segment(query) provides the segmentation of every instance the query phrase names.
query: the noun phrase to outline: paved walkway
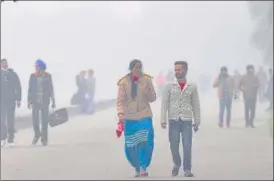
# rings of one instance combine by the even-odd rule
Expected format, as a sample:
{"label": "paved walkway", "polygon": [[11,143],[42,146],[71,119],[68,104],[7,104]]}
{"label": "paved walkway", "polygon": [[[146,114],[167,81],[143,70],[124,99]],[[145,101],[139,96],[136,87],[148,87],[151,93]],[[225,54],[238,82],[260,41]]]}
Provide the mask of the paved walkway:
{"label": "paved walkway", "polygon": [[[31,144],[33,134],[31,129],[19,131],[16,138],[17,143],[16,147],[1,149],[1,179],[41,179],[45,180],[60,179],[76,180],[109,179],[113,180],[122,179],[133,179],[134,173],[125,158],[123,148],[123,138],[117,139],[115,134],[116,122],[116,114],[114,109],[109,109],[104,111],[99,112],[92,116],[75,117],[74,120],[66,124],[50,130],[50,142],[48,147],[36,146],[31,146]],[[238,103],[234,105],[232,129],[220,129],[216,127],[217,116],[214,114],[217,106],[214,100],[204,102],[201,129],[193,138],[193,171],[196,176],[194,179],[238,179],[242,180],[247,179],[273,179],[273,140],[269,135],[265,113],[260,110],[258,112],[257,129],[248,129],[244,128],[243,116],[239,113],[243,112],[242,105]],[[159,122],[159,103],[155,103],[153,107],[155,115],[154,121],[155,131],[155,150],[151,167],[149,168],[150,176],[148,179],[186,179],[181,175],[176,178],[171,178],[170,173],[172,166],[171,158],[167,136],[167,130],[161,130]]]}

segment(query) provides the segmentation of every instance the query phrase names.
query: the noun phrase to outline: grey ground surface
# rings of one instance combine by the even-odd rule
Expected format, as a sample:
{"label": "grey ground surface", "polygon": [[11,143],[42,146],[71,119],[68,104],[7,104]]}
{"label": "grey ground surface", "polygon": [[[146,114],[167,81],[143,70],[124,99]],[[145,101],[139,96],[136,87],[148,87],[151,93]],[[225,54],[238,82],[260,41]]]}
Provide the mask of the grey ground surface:
{"label": "grey ground surface", "polygon": [[[50,129],[50,140],[48,147],[36,146],[31,146],[33,134],[32,129],[26,129],[18,132],[16,136],[16,147],[6,147],[1,149],[1,179],[15,179],[19,180],[30,179],[41,179],[45,180],[60,179],[76,179],[80,180],[103,179],[133,179],[134,171],[129,165],[125,158],[123,149],[123,138],[117,139],[115,134],[116,124],[115,110],[112,108],[97,113],[92,116],[81,116],[73,118],[74,120],[56,128]],[[195,175],[194,179],[238,179],[242,180],[247,179],[273,179],[273,140],[269,133],[266,120],[267,116],[263,110],[266,106],[259,107],[257,117],[255,129],[247,129],[243,127],[244,123],[243,118],[243,107],[242,103],[234,103],[232,126],[229,130],[228,128],[220,129],[216,127],[218,107],[217,101],[208,99],[203,101],[203,105],[202,124],[199,132],[193,136],[193,171]],[[157,102],[152,105],[155,115],[154,119],[155,135],[155,149],[152,164],[149,169],[150,175],[149,179],[186,179],[181,175],[176,178],[170,178],[172,164],[167,134],[167,130],[161,130],[159,122],[159,114],[160,104]]]}

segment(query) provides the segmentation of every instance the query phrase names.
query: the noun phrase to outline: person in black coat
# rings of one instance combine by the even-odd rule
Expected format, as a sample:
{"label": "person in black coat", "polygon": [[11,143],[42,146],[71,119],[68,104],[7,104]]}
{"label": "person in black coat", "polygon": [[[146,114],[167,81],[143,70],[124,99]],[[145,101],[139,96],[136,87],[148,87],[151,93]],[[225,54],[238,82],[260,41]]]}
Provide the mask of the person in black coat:
{"label": "person in black coat", "polygon": [[[51,74],[50,74],[45,71],[46,69],[46,64],[41,60],[37,60],[35,66],[36,64],[36,73],[31,74],[30,77],[29,81],[28,98],[28,105],[29,109],[32,109],[33,128],[34,130],[34,138],[32,144],[36,144],[39,140],[41,137],[41,141],[44,146],[46,146],[48,142],[48,135],[49,113],[49,108],[50,102],[53,109],[54,107],[55,109],[55,102],[54,91]],[[41,112],[42,124],[42,129],[40,132],[39,115],[40,111]]]}
{"label": "person in black coat", "polygon": [[14,145],[15,119],[15,106],[20,107],[21,99],[21,85],[20,80],[16,72],[8,67],[8,61],[5,59],[1,59],[1,100],[1,146],[2,146],[6,145],[6,139],[10,145]]}

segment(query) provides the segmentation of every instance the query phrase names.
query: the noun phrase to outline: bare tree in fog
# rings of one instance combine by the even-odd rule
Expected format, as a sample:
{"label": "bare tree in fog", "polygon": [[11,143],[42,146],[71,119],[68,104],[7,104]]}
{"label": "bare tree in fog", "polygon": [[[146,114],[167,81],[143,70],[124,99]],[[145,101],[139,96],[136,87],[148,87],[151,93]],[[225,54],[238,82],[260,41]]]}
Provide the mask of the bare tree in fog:
{"label": "bare tree in fog", "polygon": [[254,32],[252,38],[253,43],[257,49],[258,48],[260,50],[263,56],[264,60],[264,62],[270,66],[273,66],[273,1],[249,1],[249,7],[251,16],[254,21]]}

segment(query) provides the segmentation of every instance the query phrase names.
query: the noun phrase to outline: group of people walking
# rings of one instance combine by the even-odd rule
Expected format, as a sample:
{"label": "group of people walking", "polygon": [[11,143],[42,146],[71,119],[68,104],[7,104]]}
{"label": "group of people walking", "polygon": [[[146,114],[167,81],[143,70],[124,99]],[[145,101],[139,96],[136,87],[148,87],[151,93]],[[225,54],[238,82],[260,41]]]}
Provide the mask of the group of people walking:
{"label": "group of people walking", "polygon": [[[258,96],[260,101],[264,99],[269,100],[271,106],[272,106],[273,96],[273,75],[271,74],[267,77],[262,68],[261,67],[257,74],[255,73],[255,69],[253,65],[246,65],[246,72],[244,75],[240,75],[239,72],[235,72],[234,76],[229,75],[228,70],[225,66],[221,68],[220,73],[213,83],[213,87],[218,88],[219,108],[219,121],[218,126],[223,128],[224,124],[224,114],[226,111],[226,127],[230,127],[232,105],[233,99],[239,100],[242,93],[244,105],[245,126],[254,128],[254,122],[256,110],[257,100]],[[269,80],[269,82],[266,81]]]}
{"label": "group of people walking", "polygon": [[[46,71],[47,67],[45,62],[39,59],[35,63],[35,72],[30,75],[29,82],[27,98],[28,109],[32,109],[32,115],[34,135],[33,142],[31,143],[36,144],[40,138],[42,143],[45,147],[48,142],[48,133],[49,113],[49,109],[50,103],[52,108],[56,108],[55,101],[54,91],[53,84],[51,75]],[[1,59],[1,147],[6,145],[8,142],[8,145],[12,146],[14,145],[15,125],[15,109],[20,107],[22,94],[21,87],[20,79],[16,72],[12,69],[8,67],[8,61],[5,59]],[[40,129],[40,122],[39,118],[41,113],[41,119],[42,125]]]}
{"label": "group of people walking", "polygon": [[[34,133],[34,137],[32,143],[34,146],[40,140],[45,147],[48,143],[48,128],[50,116],[50,105],[53,110],[56,107],[52,77],[46,70],[47,66],[43,60],[39,59],[35,63],[35,72],[30,75],[28,88],[27,103],[28,108],[32,110],[32,122]],[[13,69],[9,68],[7,59],[1,59],[1,147],[7,145],[14,146],[15,128],[15,110],[21,106],[21,99],[22,95],[20,79],[16,72]],[[86,71],[82,71],[76,78],[76,82],[78,89],[77,96],[77,100],[82,112],[91,113],[94,111],[94,103],[93,105],[95,90],[95,82],[94,71],[91,69],[87,71],[88,75],[86,79]]]}
{"label": "group of people walking", "polygon": [[[142,64],[141,60],[134,60],[130,62],[129,68],[130,72],[118,81],[117,114],[119,121],[118,125],[123,125],[125,140],[125,154],[129,162],[136,172],[135,177],[144,177],[148,176],[148,168],[150,164],[154,146],[154,131],[152,121],[152,112],[150,104],[157,99],[151,76],[143,73]],[[174,63],[175,79],[167,81],[161,72],[156,79],[156,83],[158,87],[158,91],[161,95],[161,116],[160,123],[163,130],[168,126],[170,148],[174,165],[171,171],[171,176],[177,176],[182,163],[185,177],[193,177],[191,162],[192,136],[193,132],[199,131],[200,121],[200,102],[197,84],[189,81],[186,77],[188,70],[188,63],[184,61],[179,61]],[[229,75],[227,67],[221,67],[220,73],[213,83],[213,87],[218,89],[219,105],[219,127],[224,127],[224,114],[226,110],[226,126],[230,128],[231,118],[231,111],[233,99],[238,100],[242,94],[244,102],[244,106],[245,126],[254,128],[254,123],[256,108],[257,96],[262,94],[265,99],[269,100],[272,107],[273,99],[273,74],[269,75],[268,82],[260,77],[262,74],[262,68],[256,75],[254,65],[247,65],[245,74],[241,75],[237,71],[233,77]],[[181,159],[179,148],[181,138],[183,149],[183,162]]]}
{"label": "group of people walking", "polygon": [[[129,68],[130,72],[118,81],[117,114],[119,120],[119,124],[123,124],[124,128],[125,144],[125,154],[129,162],[136,171],[135,177],[148,177],[148,168],[151,162],[154,146],[154,131],[152,121],[153,114],[151,109],[150,104],[156,100],[156,93],[150,75],[143,73],[143,66],[141,60],[134,60],[130,62]],[[188,64],[184,61],[179,61],[174,63],[176,80],[172,81],[164,88],[162,96],[161,115],[161,119],[160,123],[163,129],[165,129],[168,123],[169,131],[169,135],[170,147],[173,159],[174,166],[171,172],[172,176],[177,176],[181,165],[181,160],[179,150],[180,139],[182,135],[184,154],[183,163],[184,175],[187,177],[192,177],[191,166],[192,130],[198,131],[200,123],[200,105],[199,96],[196,84],[187,81],[186,77],[188,69]]]}
{"label": "group of people walking", "polygon": [[[157,99],[151,76],[143,72],[143,65],[140,60],[134,59],[129,63],[129,73],[127,74],[118,81],[117,112],[119,123],[123,128],[125,139],[125,154],[127,159],[135,171],[135,177],[146,177],[149,175],[148,171],[153,153],[154,147],[153,113],[150,104]],[[171,73],[169,73],[169,80],[166,84],[161,76],[157,81],[161,84],[165,84],[161,89],[161,116],[159,123],[164,130],[168,127],[170,148],[174,165],[171,171],[171,176],[177,176],[182,165],[185,177],[193,177],[192,168],[192,133],[198,131],[201,123],[200,110],[200,102],[198,89],[196,83],[188,81],[187,77],[188,69],[188,63],[185,61],[178,61],[174,63],[174,78],[171,79]],[[255,74],[254,66],[249,64],[246,68],[247,72],[237,80],[232,76],[229,75],[227,67],[222,67],[219,74],[212,86],[218,89],[219,103],[220,107],[219,126],[223,128],[224,120],[224,112],[227,111],[226,120],[226,126],[230,127],[232,101],[234,97],[238,97],[238,91],[242,92],[245,105],[245,121],[247,127],[254,127],[254,122],[257,98],[257,96],[261,83],[259,79]],[[29,109],[32,109],[32,114],[34,134],[33,144],[35,144],[41,139],[42,144],[46,147],[48,140],[49,106],[56,108],[53,84],[51,75],[46,71],[47,67],[44,61],[38,59],[35,63],[35,72],[30,75],[27,100]],[[8,67],[8,63],[6,59],[1,59],[1,146],[14,143],[14,134],[15,108],[21,106],[21,87],[20,80],[16,72]],[[93,107],[93,102],[95,90],[95,83],[94,72],[90,68],[86,79],[86,72],[82,71],[76,78],[76,82],[78,89],[77,95],[83,112],[90,112]],[[183,160],[182,162],[179,150],[181,139],[183,148]],[[269,87],[266,94],[273,97],[273,88]],[[42,127],[40,130],[39,116],[40,112],[42,116]],[[273,81],[273,76],[269,80]]]}

